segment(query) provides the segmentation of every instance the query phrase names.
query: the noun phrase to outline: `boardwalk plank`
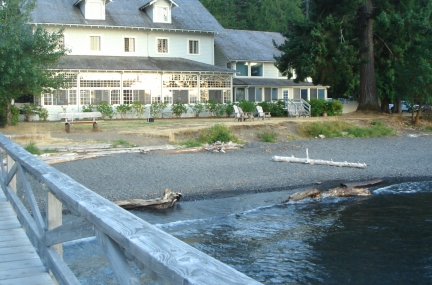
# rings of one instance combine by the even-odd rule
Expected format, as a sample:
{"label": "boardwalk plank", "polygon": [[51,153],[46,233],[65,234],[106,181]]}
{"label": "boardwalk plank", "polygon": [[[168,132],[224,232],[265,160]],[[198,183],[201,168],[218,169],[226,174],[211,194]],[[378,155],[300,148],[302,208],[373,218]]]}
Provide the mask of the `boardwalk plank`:
{"label": "boardwalk plank", "polygon": [[41,285],[54,284],[49,274],[46,273],[27,277],[15,278],[1,281],[1,285],[13,285],[22,284]]}
{"label": "boardwalk plank", "polygon": [[24,277],[28,277],[32,276],[39,275],[46,273],[46,269],[42,264],[38,266],[21,268],[17,268],[13,270],[1,270],[0,268],[0,284],[4,284],[1,280],[10,279],[14,279]]}
{"label": "boardwalk plank", "polygon": [[41,266],[42,264],[41,260],[35,256],[36,257],[23,261],[17,261],[5,262],[1,263],[1,270],[4,271],[12,270],[16,270],[20,268],[34,267]]}
{"label": "boardwalk plank", "polygon": [[[1,257],[2,259],[2,255],[10,254],[25,253],[32,253],[37,254],[35,249],[32,245],[28,245],[26,246],[16,246],[12,247],[0,248],[0,263],[2,262]],[[2,269],[1,267],[0,270]]]}

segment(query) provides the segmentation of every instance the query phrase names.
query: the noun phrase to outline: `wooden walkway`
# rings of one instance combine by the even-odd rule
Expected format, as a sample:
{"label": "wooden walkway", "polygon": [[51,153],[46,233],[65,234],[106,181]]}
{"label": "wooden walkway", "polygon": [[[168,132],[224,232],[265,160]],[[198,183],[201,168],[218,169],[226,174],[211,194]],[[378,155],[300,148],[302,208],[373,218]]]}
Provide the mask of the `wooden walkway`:
{"label": "wooden walkway", "polygon": [[12,285],[23,284],[36,285],[55,284],[39,257],[18,220],[10,204],[7,200],[2,190],[0,188],[0,285]]}

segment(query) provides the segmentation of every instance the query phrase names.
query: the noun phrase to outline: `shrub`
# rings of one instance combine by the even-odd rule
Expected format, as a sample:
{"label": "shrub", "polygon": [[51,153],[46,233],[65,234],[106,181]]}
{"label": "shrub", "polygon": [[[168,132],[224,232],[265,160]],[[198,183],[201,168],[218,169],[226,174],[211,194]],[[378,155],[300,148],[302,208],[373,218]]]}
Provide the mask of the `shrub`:
{"label": "shrub", "polygon": [[238,105],[243,111],[244,112],[254,112],[256,108],[256,106],[254,102],[246,101],[247,100],[242,100]]}
{"label": "shrub", "polygon": [[216,109],[215,113],[217,117],[220,117],[226,114],[226,106],[224,104],[220,103],[216,103]]}
{"label": "shrub", "polygon": [[271,131],[267,131],[259,132],[257,133],[257,137],[263,142],[267,142],[274,143],[277,141],[278,133],[273,130],[269,130]]}
{"label": "shrub", "polygon": [[101,101],[96,107],[96,110],[99,111],[104,119],[108,117],[110,119],[112,119],[114,117],[115,113],[115,111],[112,105],[105,101]]}
{"label": "shrub", "polygon": [[314,117],[322,116],[324,112],[325,110],[326,112],[326,100],[320,99],[312,99],[308,102],[311,106],[311,116]]}
{"label": "shrub", "polygon": [[237,139],[231,132],[226,125],[222,124],[215,124],[215,125],[201,132],[198,140],[204,143],[208,143],[211,144],[217,141],[223,142],[236,141]]}
{"label": "shrub", "polygon": [[370,126],[364,127],[360,127],[352,125],[341,121],[336,122],[318,122],[303,124],[298,130],[301,135],[305,137],[310,137],[312,138],[320,136],[318,135],[323,135],[327,138],[342,137],[346,136],[351,137],[363,137],[361,138],[390,136],[394,135],[394,130],[388,127],[379,121],[372,122]]}
{"label": "shrub", "polygon": [[276,102],[261,102],[256,105],[258,105],[262,107],[264,112],[270,112],[272,117],[280,117],[284,115],[285,102],[283,100],[279,100]]}
{"label": "shrub", "polygon": [[116,107],[116,109],[117,113],[119,113],[121,118],[123,119],[126,118],[127,113],[132,111],[132,106],[128,104],[122,104]]}
{"label": "shrub", "polygon": [[123,139],[119,139],[112,142],[112,147],[115,148],[123,148],[134,147],[134,145]]}
{"label": "shrub", "polygon": [[20,110],[25,116],[25,121],[31,121],[33,116],[37,114],[38,114],[38,108],[36,105],[32,104],[25,104],[21,106]]}
{"label": "shrub", "polygon": [[153,118],[162,118],[162,113],[164,109],[168,106],[168,103],[166,102],[153,102],[150,107],[150,113]]}
{"label": "shrub", "polygon": [[343,105],[340,101],[336,100],[331,100],[329,101],[325,101],[325,109],[327,113],[328,116],[338,116],[342,114],[343,109]]}
{"label": "shrub", "polygon": [[182,114],[186,113],[187,112],[187,108],[182,102],[178,101],[173,104],[172,103],[171,109],[172,113],[178,118],[180,118]]}
{"label": "shrub", "polygon": [[230,102],[226,104],[225,107],[225,113],[229,118],[232,114],[233,116],[234,110],[233,103],[230,103]]}
{"label": "shrub", "polygon": [[49,114],[47,109],[40,106],[37,111],[37,113],[40,119],[44,121],[47,121]]}
{"label": "shrub", "polygon": [[10,105],[11,117],[11,125],[13,126],[18,124],[19,117],[20,113],[20,109],[14,105]]}
{"label": "shrub", "polygon": [[212,100],[208,100],[206,104],[205,102],[205,110],[210,113],[210,116],[216,116],[216,115],[218,108],[216,101]]}
{"label": "shrub", "polygon": [[82,112],[93,112],[95,108],[93,105],[89,104],[88,106],[83,106],[82,108]]}
{"label": "shrub", "polygon": [[132,107],[133,111],[137,117],[138,118],[142,118],[143,114],[144,115],[146,108],[145,110],[145,105],[141,102],[139,101],[135,101],[137,102],[132,102]]}
{"label": "shrub", "polygon": [[189,140],[182,142],[178,143],[182,145],[183,145],[187,148],[199,147],[203,144],[201,142],[193,139],[189,139]]}
{"label": "shrub", "polygon": [[42,153],[40,149],[36,146],[35,142],[31,141],[25,146],[25,150],[34,155],[40,155]]}
{"label": "shrub", "polygon": [[205,110],[205,106],[202,104],[198,102],[192,105],[189,106],[191,107],[193,114],[194,112],[195,117],[199,117],[200,114]]}

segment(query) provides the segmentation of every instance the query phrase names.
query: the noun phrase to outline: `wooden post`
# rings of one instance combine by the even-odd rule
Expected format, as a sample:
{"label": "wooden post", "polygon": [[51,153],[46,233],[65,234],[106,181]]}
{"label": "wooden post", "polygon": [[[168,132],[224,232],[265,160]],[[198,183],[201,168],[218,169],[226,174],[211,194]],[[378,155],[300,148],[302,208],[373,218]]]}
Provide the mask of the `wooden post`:
{"label": "wooden post", "polygon": [[[46,212],[47,226],[47,230],[51,230],[62,225],[62,204],[47,188],[47,199],[46,208],[47,206]],[[56,249],[60,256],[63,256],[62,244],[57,244],[52,246]],[[46,188],[45,184],[43,187]]]}
{"label": "wooden post", "polygon": [[[7,157],[7,170],[8,174],[9,172],[12,168],[15,162],[8,154]],[[16,193],[17,190],[16,185],[16,173],[10,182],[9,185],[14,191]]]}

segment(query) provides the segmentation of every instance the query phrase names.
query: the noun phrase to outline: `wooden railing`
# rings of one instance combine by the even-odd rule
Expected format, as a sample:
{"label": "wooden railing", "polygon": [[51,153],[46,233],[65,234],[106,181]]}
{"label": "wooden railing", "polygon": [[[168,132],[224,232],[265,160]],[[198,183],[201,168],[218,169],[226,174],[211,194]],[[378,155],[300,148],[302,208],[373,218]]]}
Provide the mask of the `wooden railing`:
{"label": "wooden railing", "polygon": [[[120,284],[140,284],[138,276],[133,272],[129,262],[133,262],[143,273],[148,275],[158,284],[213,284],[217,285],[228,284],[251,285],[260,283],[248,277],[225,264],[205,254],[168,234],[119,207],[80,184],[63,173],[46,164],[0,133],[0,146],[3,156],[7,158],[7,164],[1,163],[0,183],[3,190],[14,208],[21,223],[42,260],[59,284],[80,284],[78,279],[63,260],[61,243],[92,236],[96,236]],[[29,175],[41,184],[46,192],[45,211],[45,218],[43,218],[28,178]],[[62,208],[70,210],[77,218],[62,225]],[[21,201],[17,194],[16,190],[25,192],[26,201]]]}

